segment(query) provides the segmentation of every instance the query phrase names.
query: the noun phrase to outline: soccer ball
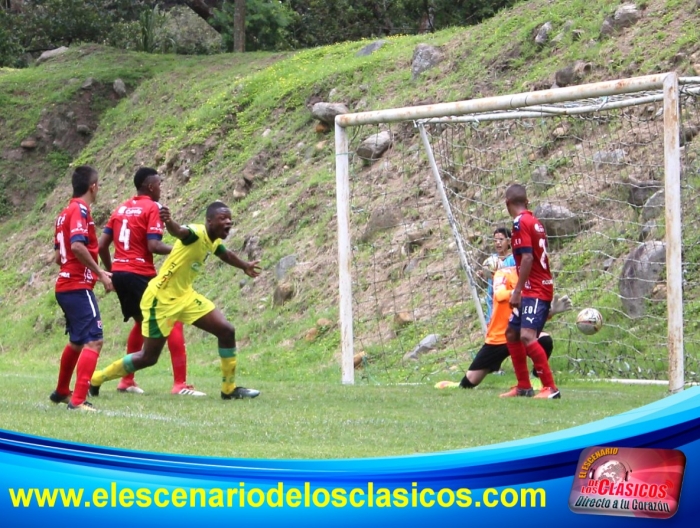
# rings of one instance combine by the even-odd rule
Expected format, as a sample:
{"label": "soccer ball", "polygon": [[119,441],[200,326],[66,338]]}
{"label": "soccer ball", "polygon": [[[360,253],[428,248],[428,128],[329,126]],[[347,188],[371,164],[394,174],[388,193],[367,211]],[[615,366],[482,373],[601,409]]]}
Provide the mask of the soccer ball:
{"label": "soccer ball", "polygon": [[498,256],[492,255],[483,261],[482,265],[487,275],[492,276],[496,271],[502,267],[502,262]]}
{"label": "soccer ball", "polygon": [[603,325],[603,318],[599,311],[593,308],[585,308],[578,313],[576,320],[576,326],[580,332],[586,335],[592,335],[598,332]]}

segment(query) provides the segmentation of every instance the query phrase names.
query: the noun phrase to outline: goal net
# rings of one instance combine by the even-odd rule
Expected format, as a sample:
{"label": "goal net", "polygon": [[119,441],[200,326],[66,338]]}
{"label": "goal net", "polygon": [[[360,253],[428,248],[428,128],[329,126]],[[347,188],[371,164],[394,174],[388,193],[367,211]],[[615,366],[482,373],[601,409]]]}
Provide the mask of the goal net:
{"label": "goal net", "polygon": [[[697,317],[700,306],[698,270],[700,246],[694,225],[700,215],[697,194],[700,178],[700,79],[659,75],[469,101],[341,115],[336,120],[340,305],[344,383],[354,383],[356,372],[368,381],[402,383],[435,380],[450,371],[465,371],[484,339],[487,290],[481,263],[493,253],[493,230],[513,224],[503,203],[506,186],[516,182],[526,185],[531,208],[546,227],[556,293],[570,295],[575,310],[552,318],[545,327],[555,341],[552,369],[578,377],[670,380],[671,390],[679,390],[685,382],[699,381]],[[590,306],[602,313],[605,323],[597,335],[585,336],[575,328],[576,312]]]}

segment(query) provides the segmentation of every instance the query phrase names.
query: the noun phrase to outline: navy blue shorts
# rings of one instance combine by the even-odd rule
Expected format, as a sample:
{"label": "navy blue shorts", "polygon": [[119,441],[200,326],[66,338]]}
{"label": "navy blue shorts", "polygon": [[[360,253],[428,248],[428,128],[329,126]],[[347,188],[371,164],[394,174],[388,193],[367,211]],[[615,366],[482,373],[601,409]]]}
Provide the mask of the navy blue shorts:
{"label": "navy blue shorts", "polygon": [[66,334],[69,334],[69,338],[70,342],[78,345],[83,345],[89,342],[103,340],[103,335],[102,322],[96,298],[92,290],[81,289],[64,292],[56,292],[55,296],[65,316],[66,322]]}
{"label": "navy blue shorts", "polygon": [[536,298],[522,297],[520,309],[516,313],[515,309],[509,318],[509,327],[519,331],[521,328],[534,329],[537,335],[542,331],[547,320],[549,314],[551,303],[548,301],[544,301]]}

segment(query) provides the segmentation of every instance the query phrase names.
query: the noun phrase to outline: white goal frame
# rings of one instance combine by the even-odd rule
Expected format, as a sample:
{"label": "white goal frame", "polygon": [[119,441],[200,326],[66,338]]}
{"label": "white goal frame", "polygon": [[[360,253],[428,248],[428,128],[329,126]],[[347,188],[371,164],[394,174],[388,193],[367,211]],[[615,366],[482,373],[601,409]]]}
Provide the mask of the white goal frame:
{"label": "white goal frame", "polygon": [[[663,101],[666,250],[666,267],[670,270],[682,269],[681,196],[681,165],[679,87],[687,79],[680,79],[675,72],[561,88],[448,103],[338,115],[335,120],[336,181],[339,282],[339,313],[341,337],[341,375],[343,384],[354,384],[354,368],[353,299],[351,265],[349,140],[348,129],[355,126],[407,121],[436,120],[456,122],[467,119],[470,114],[512,111],[517,108],[529,113],[542,111],[535,106],[591,98],[663,90]],[[684,388],[683,299],[682,273],[667,273],[667,327],[669,392],[674,393]],[[442,188],[439,172],[423,128],[419,125],[431,168],[439,188]],[[460,250],[460,261],[470,281],[472,295],[476,295],[475,282]],[[442,197],[450,225],[455,232],[455,223],[443,192]],[[477,301],[476,306],[482,329],[485,327],[481,304]],[[700,78],[690,78],[689,82],[699,82]],[[458,247],[461,240],[456,236]]]}

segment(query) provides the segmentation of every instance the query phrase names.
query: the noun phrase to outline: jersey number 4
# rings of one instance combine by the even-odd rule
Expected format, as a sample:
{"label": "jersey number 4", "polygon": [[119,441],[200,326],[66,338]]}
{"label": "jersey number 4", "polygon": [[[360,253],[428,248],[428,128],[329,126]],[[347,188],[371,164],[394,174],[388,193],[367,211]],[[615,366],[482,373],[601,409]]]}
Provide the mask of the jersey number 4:
{"label": "jersey number 4", "polygon": [[129,241],[131,232],[128,226],[128,220],[124,219],[120,230],[118,240],[122,243],[124,250],[129,250]]}

